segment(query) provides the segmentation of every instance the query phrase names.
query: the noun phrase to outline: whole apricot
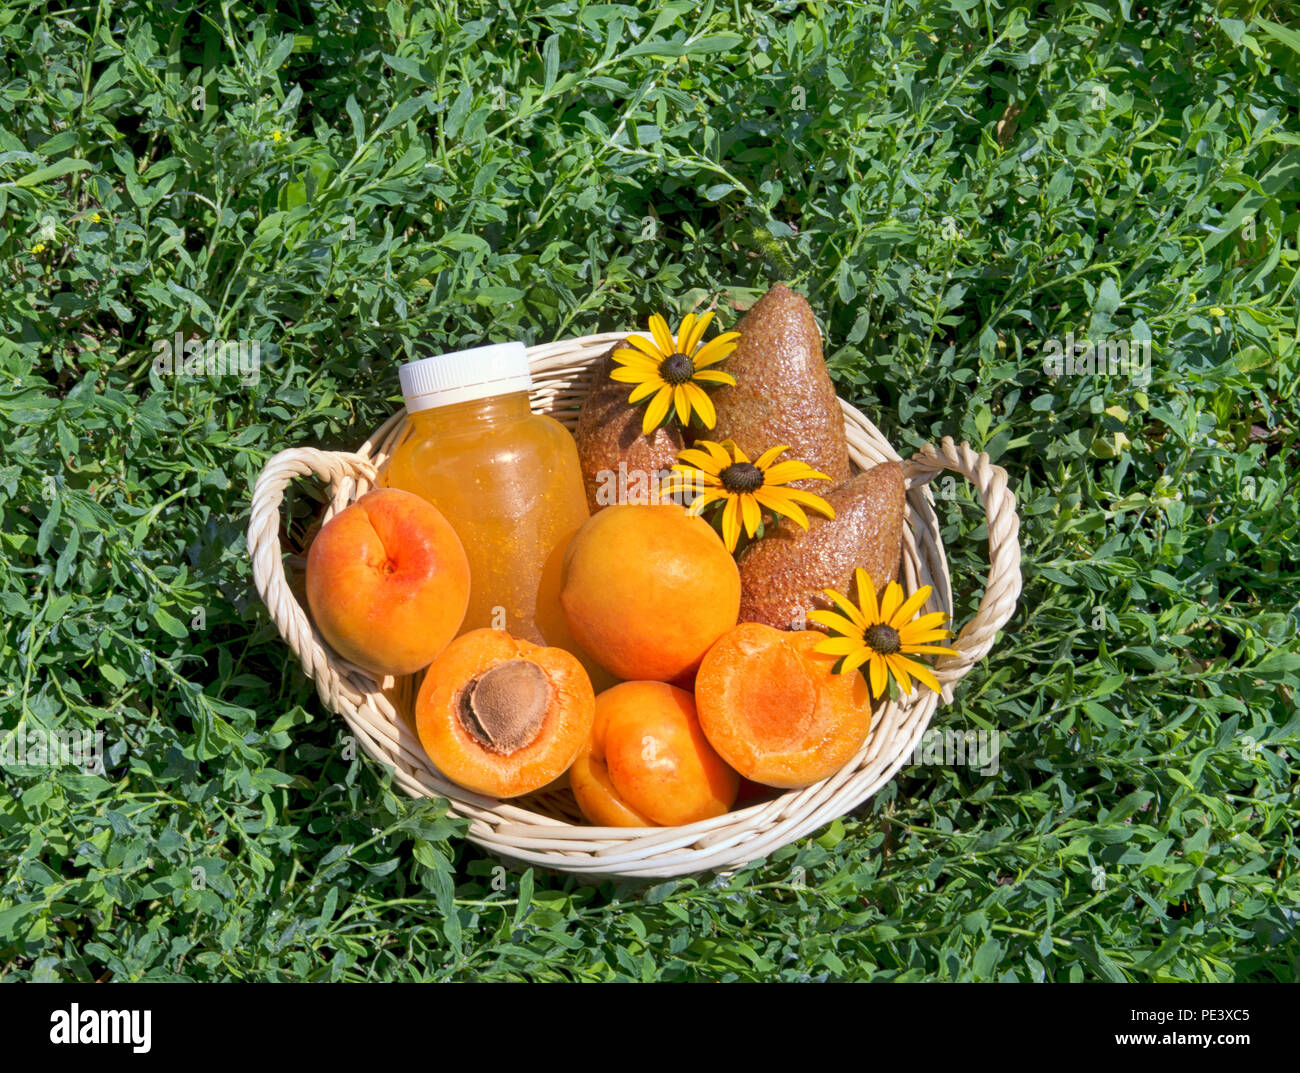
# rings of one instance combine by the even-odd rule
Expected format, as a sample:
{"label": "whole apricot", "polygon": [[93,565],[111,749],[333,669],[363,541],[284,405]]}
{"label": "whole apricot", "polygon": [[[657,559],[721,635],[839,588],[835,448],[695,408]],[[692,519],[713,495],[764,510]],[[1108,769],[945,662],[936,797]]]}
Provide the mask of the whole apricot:
{"label": "whole apricot", "polygon": [[570,788],[582,812],[593,825],[615,827],[654,827],[656,823],[633,808],[624,800],[612,781],[606,761],[606,732],[610,714],[618,705],[617,700],[612,702],[609,698],[610,689],[596,695],[595,709],[592,730],[569,771]]}
{"label": "whole apricot", "polygon": [[739,569],[714,529],[676,504],[656,505],[613,505],[592,516],[578,531],[567,549],[562,576],[561,603],[576,641],[615,677],[631,681],[688,681],[711,645],[736,623],[740,604]]}
{"label": "whole apricot", "polygon": [[458,535],[437,508],[417,495],[394,489],[379,489],[366,494],[326,523],[313,539],[307,557],[306,592],[314,623],[328,644],[346,660],[377,675],[406,675],[426,667],[457,634],[468,606],[470,578],[468,559]]}
{"label": "whole apricot", "polygon": [[597,696],[593,738],[589,749],[570,772],[570,784],[583,811],[596,824],[614,826],[681,825],[724,814],[734,804],[739,778],[716,754],[701,731],[691,694],[663,682],[623,682]]}

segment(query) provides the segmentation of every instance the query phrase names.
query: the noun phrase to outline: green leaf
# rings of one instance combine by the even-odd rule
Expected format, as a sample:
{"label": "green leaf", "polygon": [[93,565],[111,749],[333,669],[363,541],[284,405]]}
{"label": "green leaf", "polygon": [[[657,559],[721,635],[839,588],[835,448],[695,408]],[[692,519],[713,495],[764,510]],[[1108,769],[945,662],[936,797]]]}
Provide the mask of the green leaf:
{"label": "green leaf", "polygon": [[1257,17],[1252,25],[1261,30],[1265,35],[1282,44],[1300,55],[1300,33],[1282,25],[1261,17]]}
{"label": "green leaf", "polygon": [[560,58],[559,49],[559,35],[553,34],[548,37],[543,45],[542,51],[544,62],[543,95],[548,95],[555,84],[558,74]]}
{"label": "green leaf", "polygon": [[402,101],[393,109],[376,130],[376,135],[381,134],[396,127],[404,124],[425,106],[426,100],[425,94]]}
{"label": "green leaf", "polygon": [[89,170],[94,166],[89,162],[83,159],[71,158],[65,158],[55,163],[38,169],[14,181],[12,185],[22,188],[29,188],[69,174]]}

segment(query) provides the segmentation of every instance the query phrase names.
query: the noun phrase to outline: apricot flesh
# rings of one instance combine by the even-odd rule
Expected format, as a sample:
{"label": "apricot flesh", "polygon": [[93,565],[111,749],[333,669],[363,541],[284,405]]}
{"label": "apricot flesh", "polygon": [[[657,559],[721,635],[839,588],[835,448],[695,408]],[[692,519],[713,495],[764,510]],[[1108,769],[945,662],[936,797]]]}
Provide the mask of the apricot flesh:
{"label": "apricot flesh", "polygon": [[712,643],[736,623],[740,602],[740,582],[737,564],[709,524],[675,504],[609,506],[587,520],[570,543],[564,565],[560,600],[576,641],[614,676],[631,681],[688,681]]}
{"label": "apricot flesh", "polygon": [[696,678],[695,696],[702,730],[720,757],[749,781],[779,788],[800,788],[819,782],[842,768],[864,744],[871,725],[870,694],[862,674],[835,675],[833,669],[838,659],[814,651],[824,635],[816,631],[786,632],[759,623],[742,623],[722,637],[705,656]]}
{"label": "apricot flesh", "polygon": [[510,798],[542,788],[567,771],[590,736],[596,702],[588,675],[577,658],[562,649],[539,646],[499,630],[478,629],[456,638],[428,668],[416,702],[416,731],[434,766],[454,783],[487,797]]}
{"label": "apricot flesh", "polygon": [[468,560],[459,537],[438,509],[418,496],[395,489],[379,489],[366,494],[326,523],[312,541],[307,558],[306,594],[315,625],[328,644],[346,660],[377,675],[406,675],[423,669],[447,646],[459,629],[468,605],[470,581]]}

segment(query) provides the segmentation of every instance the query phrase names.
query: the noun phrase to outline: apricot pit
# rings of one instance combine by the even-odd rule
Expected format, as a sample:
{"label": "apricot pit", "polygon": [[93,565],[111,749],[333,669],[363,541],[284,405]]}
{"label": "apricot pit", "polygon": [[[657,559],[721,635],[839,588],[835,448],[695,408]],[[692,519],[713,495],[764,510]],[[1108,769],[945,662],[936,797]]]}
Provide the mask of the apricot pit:
{"label": "apricot pit", "polygon": [[534,741],[541,727],[552,693],[545,675],[537,665],[524,660],[512,660],[495,667],[469,683],[461,693],[459,705],[460,720],[468,733],[485,748],[499,755],[510,755]]}
{"label": "apricot pit", "polygon": [[569,768],[591,731],[596,701],[589,677],[579,661],[567,651],[539,646],[497,630],[481,629],[464,634],[449,645],[428,670],[416,703],[416,730],[425,749],[436,768],[456,784],[485,795],[506,798],[530,792],[548,784]]}

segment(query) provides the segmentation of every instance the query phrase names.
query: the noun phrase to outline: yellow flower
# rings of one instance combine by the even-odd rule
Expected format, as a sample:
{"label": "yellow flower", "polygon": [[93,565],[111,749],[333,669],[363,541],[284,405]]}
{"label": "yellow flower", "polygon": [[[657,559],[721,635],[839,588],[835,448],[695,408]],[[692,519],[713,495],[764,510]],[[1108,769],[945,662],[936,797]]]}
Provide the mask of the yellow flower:
{"label": "yellow flower", "polygon": [[31,249],[32,255],[37,255],[44,252],[47,248],[44,243],[37,242]]}
{"label": "yellow flower", "polygon": [[942,689],[930,668],[906,656],[913,654],[957,655],[956,650],[930,643],[951,636],[951,631],[939,628],[947,616],[941,610],[912,619],[930,596],[931,587],[924,586],[905,600],[902,587],[896,582],[890,581],[878,606],[873,583],[865,570],[858,568],[855,574],[859,603],[856,607],[847,597],[831,589],[824,590],[825,595],[843,614],[825,610],[811,611],[808,619],[840,635],[818,643],[815,650],[824,654],[844,657],[837,673],[851,673],[868,663],[871,692],[878,698],[884,696],[891,672],[905,693],[910,695],[912,677],[936,692]]}
{"label": "yellow flower", "polygon": [[282,133],[279,129],[272,131],[271,136],[271,140],[274,142],[280,142],[282,139]]}
{"label": "yellow flower", "polygon": [[98,212],[92,213],[90,218],[92,222],[97,224],[100,223],[102,218]]}
{"label": "yellow flower", "polygon": [[735,348],[740,332],[724,332],[700,347],[703,334],[714,314],[710,312],[698,317],[688,313],[682,321],[675,340],[662,316],[657,314],[650,317],[648,325],[653,339],[633,334],[626,340],[632,345],[614,350],[613,359],[619,365],[610,374],[612,380],[637,385],[627,400],[634,405],[654,395],[643,417],[643,433],[647,435],[667,418],[672,408],[684,428],[694,413],[706,429],[716,425],[716,410],[700,383],[736,384],[732,374],[707,368],[730,355]]}
{"label": "yellow flower", "polygon": [[690,504],[689,512],[696,515],[715,502],[725,501],[722,517],[722,535],[728,550],[735,552],[742,526],[751,538],[761,523],[763,509],[788,517],[806,530],[810,523],[801,505],[834,519],[834,510],[824,499],[808,491],[783,487],[790,482],[808,479],[830,479],[804,462],[794,460],[776,461],[789,446],[772,447],[752,462],[730,439],[724,444],[698,439],[694,447],[680,452],[667,487],[698,493]]}
{"label": "yellow flower", "polygon": [[1217,306],[1213,306],[1208,309],[1210,314],[1216,317],[1222,317],[1226,315],[1226,311],[1223,307]]}

